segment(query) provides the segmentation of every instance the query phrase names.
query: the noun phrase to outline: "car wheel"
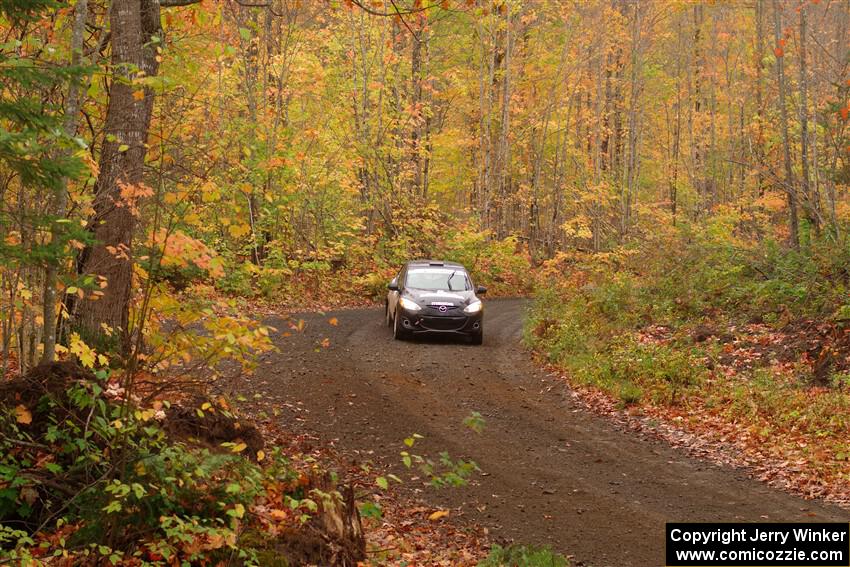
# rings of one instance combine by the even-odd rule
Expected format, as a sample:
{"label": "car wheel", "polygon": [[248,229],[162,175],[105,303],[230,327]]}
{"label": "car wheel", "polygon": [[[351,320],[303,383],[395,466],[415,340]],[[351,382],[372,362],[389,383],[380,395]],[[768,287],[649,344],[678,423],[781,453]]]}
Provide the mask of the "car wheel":
{"label": "car wheel", "polygon": [[402,326],[399,320],[398,313],[393,319],[393,338],[397,340],[405,340],[408,336],[407,332]]}
{"label": "car wheel", "polygon": [[483,328],[476,333],[472,335],[471,335],[469,340],[471,344],[476,345],[482,345],[483,343]]}

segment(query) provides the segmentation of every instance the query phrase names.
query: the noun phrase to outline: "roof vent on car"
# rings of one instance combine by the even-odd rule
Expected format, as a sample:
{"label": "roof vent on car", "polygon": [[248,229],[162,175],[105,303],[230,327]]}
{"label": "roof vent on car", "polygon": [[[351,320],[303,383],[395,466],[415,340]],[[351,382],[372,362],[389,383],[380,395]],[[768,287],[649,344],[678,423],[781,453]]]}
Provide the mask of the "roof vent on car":
{"label": "roof vent on car", "polygon": [[434,266],[444,266],[444,262],[440,261],[429,261],[429,265]]}

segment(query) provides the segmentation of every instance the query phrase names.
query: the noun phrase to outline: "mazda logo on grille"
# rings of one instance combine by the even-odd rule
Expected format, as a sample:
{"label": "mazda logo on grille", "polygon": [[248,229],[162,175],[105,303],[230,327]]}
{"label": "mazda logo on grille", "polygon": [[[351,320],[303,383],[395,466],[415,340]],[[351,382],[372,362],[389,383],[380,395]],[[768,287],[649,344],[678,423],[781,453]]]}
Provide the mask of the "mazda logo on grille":
{"label": "mazda logo on grille", "polygon": [[443,305],[442,305],[440,306],[439,307],[439,311],[443,313],[447,312],[447,306]]}

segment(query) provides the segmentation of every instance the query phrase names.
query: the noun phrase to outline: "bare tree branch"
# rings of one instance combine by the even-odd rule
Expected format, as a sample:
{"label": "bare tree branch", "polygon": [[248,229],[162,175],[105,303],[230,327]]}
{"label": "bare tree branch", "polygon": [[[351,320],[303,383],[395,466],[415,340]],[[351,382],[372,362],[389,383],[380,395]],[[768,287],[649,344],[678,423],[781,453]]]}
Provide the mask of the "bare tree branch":
{"label": "bare tree branch", "polygon": [[199,3],[202,1],[200,0],[160,0],[160,6],[164,8],[173,7],[181,7]]}
{"label": "bare tree branch", "polygon": [[397,16],[410,15],[423,12],[440,6],[435,3],[417,8],[413,8],[402,10],[399,9],[394,0],[390,0],[394,10],[393,12],[384,12],[376,10],[363,4],[362,0],[350,0],[352,4],[357,6],[369,14],[377,16]]}
{"label": "bare tree branch", "polygon": [[421,41],[418,35],[412,28],[404,17],[406,15],[411,15],[421,13],[434,8],[441,8],[440,4],[436,3],[432,3],[418,8],[400,9],[395,0],[389,0],[394,10],[393,12],[383,12],[372,8],[366,5],[360,0],[350,0],[352,4],[357,6],[369,14],[377,16],[388,17],[398,17],[417,42]]}

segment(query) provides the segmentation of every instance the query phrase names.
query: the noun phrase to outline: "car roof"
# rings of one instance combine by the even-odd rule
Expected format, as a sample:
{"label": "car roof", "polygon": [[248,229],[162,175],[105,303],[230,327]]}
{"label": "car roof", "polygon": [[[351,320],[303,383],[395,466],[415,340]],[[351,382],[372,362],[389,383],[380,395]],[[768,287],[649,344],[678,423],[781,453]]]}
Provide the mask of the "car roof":
{"label": "car roof", "polygon": [[429,260],[416,260],[407,262],[407,267],[446,267],[465,270],[467,269],[459,263],[439,260]]}

